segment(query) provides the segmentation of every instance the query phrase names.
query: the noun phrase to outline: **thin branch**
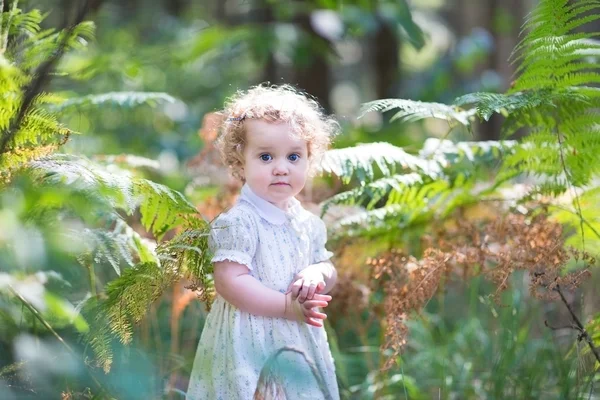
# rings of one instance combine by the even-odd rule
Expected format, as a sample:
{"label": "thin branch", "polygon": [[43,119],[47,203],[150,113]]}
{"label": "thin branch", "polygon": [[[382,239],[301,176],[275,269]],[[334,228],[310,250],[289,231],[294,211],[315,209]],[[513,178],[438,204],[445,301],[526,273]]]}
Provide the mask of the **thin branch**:
{"label": "thin branch", "polygon": [[544,321],[545,326],[552,330],[558,330],[569,329],[578,330],[577,327],[571,324],[571,325],[560,326],[558,327],[554,327],[549,324],[547,320]]}
{"label": "thin branch", "polygon": [[576,329],[580,332],[579,339],[585,339],[596,359],[600,364],[600,353],[594,345],[593,341],[589,334],[585,329],[584,325],[582,324],[569,303],[564,296],[560,288],[560,285],[557,284],[555,289],[559,294],[563,302],[567,308],[570,314],[573,321],[576,325]]}

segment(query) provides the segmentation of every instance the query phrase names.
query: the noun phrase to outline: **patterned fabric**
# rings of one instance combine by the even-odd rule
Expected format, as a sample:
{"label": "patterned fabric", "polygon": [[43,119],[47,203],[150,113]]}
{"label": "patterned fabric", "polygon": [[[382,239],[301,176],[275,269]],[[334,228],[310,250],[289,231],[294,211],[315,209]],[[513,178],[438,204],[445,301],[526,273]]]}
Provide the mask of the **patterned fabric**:
{"label": "patterned fabric", "polygon": [[[193,400],[215,399],[219,400],[252,399],[264,362],[273,352],[284,346],[292,346],[303,351],[323,375],[324,381],[333,399],[339,399],[339,395],[333,361],[324,329],[284,319],[258,316],[241,311],[217,295],[206,321],[198,347],[186,399]],[[329,259],[333,254],[326,250],[326,229],[322,220],[304,209],[296,199],[291,199],[287,213],[256,195],[245,184],[237,204],[228,212],[219,216],[214,222],[209,244],[214,253],[213,262],[228,260],[245,265],[250,269],[250,274],[267,287],[284,293],[297,272],[312,264]],[[286,352],[280,355],[277,371],[284,384],[288,399],[324,399],[323,395],[302,356],[295,353]]]}

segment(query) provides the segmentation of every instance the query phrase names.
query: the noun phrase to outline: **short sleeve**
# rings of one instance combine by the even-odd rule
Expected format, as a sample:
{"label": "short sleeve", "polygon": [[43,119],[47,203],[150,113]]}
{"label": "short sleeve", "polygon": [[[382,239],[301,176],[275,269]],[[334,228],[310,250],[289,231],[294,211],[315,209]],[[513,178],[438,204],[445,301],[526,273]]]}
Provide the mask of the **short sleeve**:
{"label": "short sleeve", "polygon": [[325,224],[321,219],[315,216],[312,222],[313,224],[313,232],[311,246],[311,265],[319,262],[326,261],[333,256],[333,253],[327,250],[325,246],[327,241],[327,232]]}
{"label": "short sleeve", "polygon": [[213,254],[211,262],[218,262],[227,260],[247,266],[252,271],[252,260],[256,251],[257,235],[256,228],[252,218],[239,210],[233,209],[227,213],[221,215],[212,223],[209,241],[209,247]]}

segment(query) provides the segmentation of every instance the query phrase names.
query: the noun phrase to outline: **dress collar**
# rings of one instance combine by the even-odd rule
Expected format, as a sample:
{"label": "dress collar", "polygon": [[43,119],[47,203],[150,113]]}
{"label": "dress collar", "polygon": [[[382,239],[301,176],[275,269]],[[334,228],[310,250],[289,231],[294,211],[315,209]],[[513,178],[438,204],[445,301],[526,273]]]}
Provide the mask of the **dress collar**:
{"label": "dress collar", "polygon": [[250,203],[261,217],[273,224],[280,225],[298,216],[300,209],[300,202],[293,197],[288,200],[288,208],[286,212],[254,193],[246,182],[242,187],[241,192],[240,199]]}

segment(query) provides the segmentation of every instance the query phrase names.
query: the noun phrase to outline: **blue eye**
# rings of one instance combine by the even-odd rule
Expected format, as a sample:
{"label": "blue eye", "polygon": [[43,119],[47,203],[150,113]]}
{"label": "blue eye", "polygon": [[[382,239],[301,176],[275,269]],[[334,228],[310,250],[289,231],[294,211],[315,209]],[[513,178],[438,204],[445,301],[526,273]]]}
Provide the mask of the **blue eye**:
{"label": "blue eye", "polygon": [[259,156],[261,160],[266,162],[271,160],[272,158],[270,154],[262,154]]}
{"label": "blue eye", "polygon": [[296,160],[300,159],[300,155],[296,153],[295,153],[288,155],[288,159],[293,162],[298,161]]}

